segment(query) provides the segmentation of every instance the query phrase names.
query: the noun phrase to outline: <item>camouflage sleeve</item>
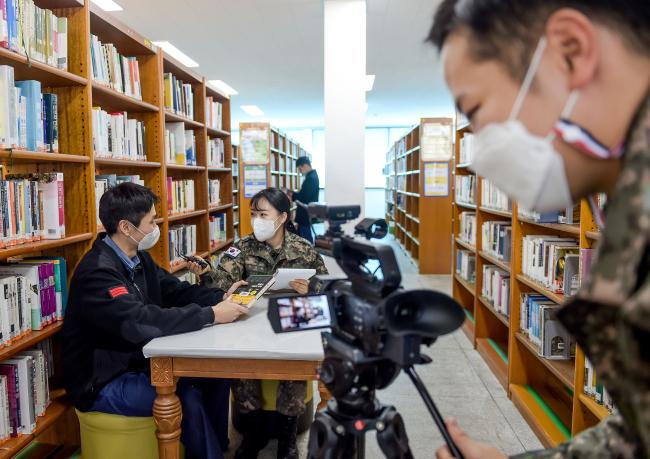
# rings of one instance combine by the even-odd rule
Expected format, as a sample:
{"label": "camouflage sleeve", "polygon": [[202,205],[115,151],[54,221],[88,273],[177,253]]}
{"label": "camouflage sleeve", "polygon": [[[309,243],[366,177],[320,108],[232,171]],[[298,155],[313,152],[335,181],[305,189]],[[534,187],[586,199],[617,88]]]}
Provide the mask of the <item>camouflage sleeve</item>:
{"label": "camouflage sleeve", "polygon": [[323,274],[328,274],[328,271],[322,258],[319,253],[312,249],[310,252],[311,259],[309,268],[316,269],[316,275]]}
{"label": "camouflage sleeve", "polygon": [[569,442],[562,444],[555,448],[525,453],[510,457],[514,459],[632,459],[636,456],[636,444],[630,438],[623,418],[615,413],[596,426],[580,433]]}
{"label": "camouflage sleeve", "polygon": [[221,289],[225,291],[229,290],[232,284],[243,279],[245,272],[245,267],[243,262],[244,258],[244,254],[240,252],[235,258],[227,254],[223,255],[218,266],[201,277],[201,283],[207,287]]}

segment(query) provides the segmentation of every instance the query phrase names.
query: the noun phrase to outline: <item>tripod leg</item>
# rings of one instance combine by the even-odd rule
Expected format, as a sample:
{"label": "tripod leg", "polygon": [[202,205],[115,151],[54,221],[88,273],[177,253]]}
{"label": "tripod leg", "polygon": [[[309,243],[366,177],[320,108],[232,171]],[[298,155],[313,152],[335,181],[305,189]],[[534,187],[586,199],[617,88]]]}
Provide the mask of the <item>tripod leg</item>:
{"label": "tripod leg", "polygon": [[382,413],[377,421],[377,439],[380,447],[387,459],[414,459],[408,443],[408,438],[403,420],[401,416],[394,407],[387,407]]}
{"label": "tripod leg", "polygon": [[317,412],[310,430],[308,449],[308,459],[347,459],[356,456],[356,446],[355,436],[345,431],[339,423],[328,414],[326,410],[322,412]]}

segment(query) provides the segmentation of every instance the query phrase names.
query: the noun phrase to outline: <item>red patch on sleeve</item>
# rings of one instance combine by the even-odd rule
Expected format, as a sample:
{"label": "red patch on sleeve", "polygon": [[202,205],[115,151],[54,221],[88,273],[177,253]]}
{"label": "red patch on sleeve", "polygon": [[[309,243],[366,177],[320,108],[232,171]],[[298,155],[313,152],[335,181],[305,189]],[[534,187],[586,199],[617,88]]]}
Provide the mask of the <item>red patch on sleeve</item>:
{"label": "red patch on sleeve", "polygon": [[109,289],[109,293],[113,299],[119,296],[128,294],[129,293],[125,286],[121,285],[113,288]]}

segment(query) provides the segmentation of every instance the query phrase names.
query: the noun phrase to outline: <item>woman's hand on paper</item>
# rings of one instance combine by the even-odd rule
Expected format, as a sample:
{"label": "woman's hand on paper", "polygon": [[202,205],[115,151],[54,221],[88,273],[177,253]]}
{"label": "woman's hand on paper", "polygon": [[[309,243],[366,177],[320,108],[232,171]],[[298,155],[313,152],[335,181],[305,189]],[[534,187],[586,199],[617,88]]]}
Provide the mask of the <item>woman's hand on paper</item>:
{"label": "woman's hand on paper", "polygon": [[289,286],[297,292],[297,293],[302,294],[307,294],[309,290],[309,281],[304,279],[297,279],[290,282],[289,281]]}

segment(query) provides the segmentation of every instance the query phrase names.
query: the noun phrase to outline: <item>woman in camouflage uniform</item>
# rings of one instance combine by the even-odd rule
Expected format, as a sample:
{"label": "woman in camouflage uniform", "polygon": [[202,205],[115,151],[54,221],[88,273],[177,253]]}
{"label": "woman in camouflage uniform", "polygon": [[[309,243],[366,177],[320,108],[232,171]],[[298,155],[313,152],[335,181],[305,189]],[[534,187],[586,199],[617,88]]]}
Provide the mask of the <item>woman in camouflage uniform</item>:
{"label": "woman in camouflage uniform", "polygon": [[[256,194],[251,201],[251,217],[254,234],[245,237],[239,241],[224,254],[218,266],[213,270],[208,269],[203,270],[195,263],[189,267],[200,276],[202,284],[216,289],[224,285],[230,286],[252,275],[267,275],[275,273],[278,268],[311,268],[316,270],[317,274],[327,274],[327,270],[321,257],[308,242],[290,231],[292,224],[289,219],[290,202],[286,194],[276,188],[268,188]],[[241,380],[232,385],[235,399],[241,414],[243,441],[235,456],[238,459],[255,458],[260,450],[267,444],[269,437],[261,411],[262,403],[260,380]],[[279,381],[276,406],[282,421],[279,426],[278,459],[297,458],[296,438],[297,419],[305,410],[306,383],[302,381]],[[308,293],[308,280],[298,279],[290,283],[291,287],[299,293]]]}

